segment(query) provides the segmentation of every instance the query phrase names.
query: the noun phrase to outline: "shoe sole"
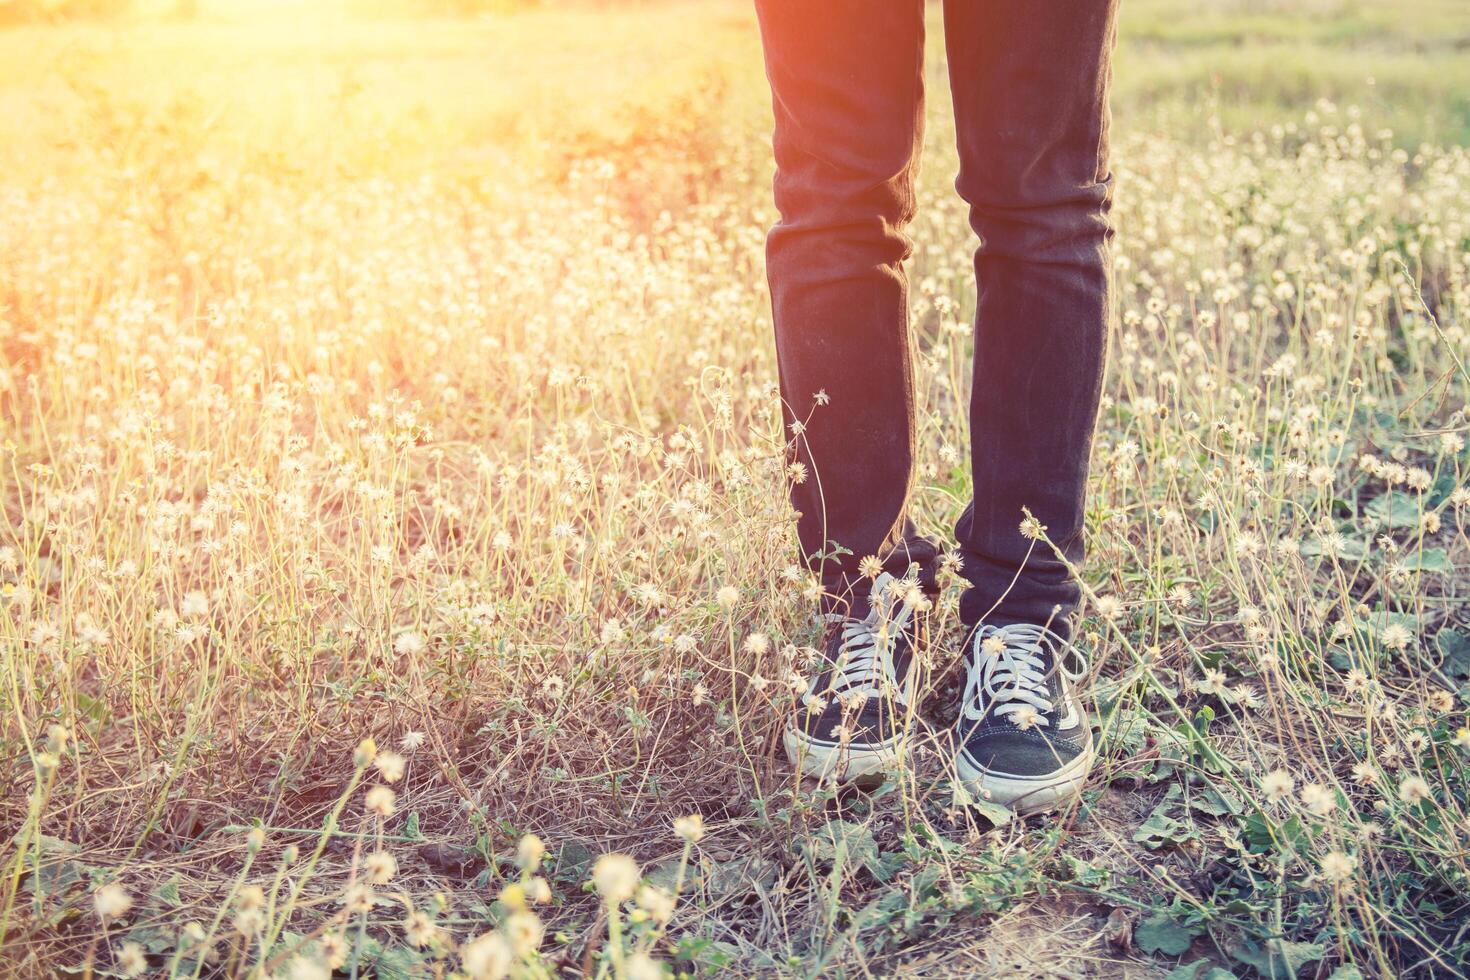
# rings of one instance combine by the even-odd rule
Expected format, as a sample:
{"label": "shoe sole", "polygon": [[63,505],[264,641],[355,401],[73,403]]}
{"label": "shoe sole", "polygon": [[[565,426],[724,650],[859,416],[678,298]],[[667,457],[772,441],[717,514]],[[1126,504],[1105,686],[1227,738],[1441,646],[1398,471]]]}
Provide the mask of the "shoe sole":
{"label": "shoe sole", "polygon": [[793,765],[802,767],[804,774],[824,781],[831,779],[844,782],[879,774],[897,758],[902,736],[897,734],[882,742],[866,743],[861,746],[833,744],[814,739],[797,730],[787,727],[783,735],[783,742],[788,759]]}
{"label": "shoe sole", "polygon": [[1096,758],[1096,747],[1090,740],[1088,746],[1075,758],[1054,772],[1036,776],[1023,776],[996,772],[972,764],[963,751],[956,756],[956,766],[962,785],[972,797],[1001,805],[1022,816],[1054,810],[1077,799]]}

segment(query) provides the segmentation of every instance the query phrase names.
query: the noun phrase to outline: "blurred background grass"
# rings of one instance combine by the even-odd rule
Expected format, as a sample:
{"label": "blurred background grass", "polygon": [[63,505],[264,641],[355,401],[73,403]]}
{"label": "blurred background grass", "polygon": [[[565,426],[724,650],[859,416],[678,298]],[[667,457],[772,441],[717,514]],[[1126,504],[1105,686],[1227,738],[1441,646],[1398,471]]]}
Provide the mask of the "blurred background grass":
{"label": "blurred background grass", "polygon": [[[201,0],[197,3],[11,0],[1,4],[0,99],[0,162],[13,177],[56,175],[71,164],[79,130],[91,133],[99,112],[163,125],[192,113],[220,140],[251,153],[293,152],[281,168],[335,166],[374,172],[415,172],[431,166],[440,177],[527,174],[558,178],[567,158],[653,142],[697,156],[722,143],[721,130],[763,126],[768,111],[753,13],[742,0],[617,4],[618,18],[586,17],[589,4],[484,2],[465,0],[339,0],[318,4]],[[1459,0],[1414,0],[1393,4],[1337,0],[1129,0],[1123,4],[1114,104],[1116,126],[1185,137],[1207,126],[1234,132],[1298,120],[1321,99],[1357,106],[1369,131],[1389,126],[1400,146],[1470,141],[1470,5]],[[931,91],[943,88],[942,32],[936,20],[930,33]]]}

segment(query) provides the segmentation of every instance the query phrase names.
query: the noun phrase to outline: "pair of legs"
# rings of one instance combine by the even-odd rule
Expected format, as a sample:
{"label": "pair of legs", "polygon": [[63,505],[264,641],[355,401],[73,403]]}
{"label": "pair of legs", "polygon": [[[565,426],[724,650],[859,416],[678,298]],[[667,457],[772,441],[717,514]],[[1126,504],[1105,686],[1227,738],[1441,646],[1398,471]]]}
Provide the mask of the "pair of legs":
{"label": "pair of legs", "polygon": [[[974,257],[977,297],[970,431],[974,497],[956,526],[962,574],[970,584],[960,603],[964,624],[1047,624],[1064,637],[1080,590],[1048,545],[1030,541],[1019,531],[1024,506],[1071,562],[1081,561],[1085,478],[1101,385],[1108,299],[1108,92],[1116,0],[944,0],[944,26],[960,158],[957,186],[980,242]],[[769,235],[767,256],[785,417],[794,455],[808,475],[791,486],[801,550],[828,592],[828,610],[863,615],[867,598],[858,562],[870,554],[900,578],[915,562],[929,583],[941,548],[915,528],[907,513],[914,482],[916,434],[912,351],[904,261],[911,247],[903,229],[915,212],[914,184],[923,130],[924,0],[756,0],[775,112],[776,202],[781,218]]]}

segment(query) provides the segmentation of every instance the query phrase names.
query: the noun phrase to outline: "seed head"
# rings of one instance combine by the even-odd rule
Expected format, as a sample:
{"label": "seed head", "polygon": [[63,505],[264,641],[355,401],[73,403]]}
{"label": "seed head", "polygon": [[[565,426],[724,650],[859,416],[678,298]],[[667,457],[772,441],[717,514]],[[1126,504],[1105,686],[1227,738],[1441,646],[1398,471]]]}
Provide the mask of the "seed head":
{"label": "seed head", "polygon": [[1334,882],[1341,882],[1350,879],[1358,867],[1356,858],[1341,851],[1333,851],[1324,856],[1321,861],[1321,870],[1324,877],[1328,880]]}
{"label": "seed head", "polygon": [[1398,651],[1405,650],[1414,640],[1414,634],[1400,623],[1391,623],[1380,632],[1380,640],[1385,649]]}
{"label": "seed head", "polygon": [[237,907],[241,910],[255,910],[262,909],[266,902],[264,890],[259,885],[247,885],[240,889],[236,898]]}
{"label": "seed head", "polygon": [[614,853],[600,856],[593,867],[593,882],[596,889],[608,903],[619,903],[632,896],[640,878],[640,872],[637,864],[630,856]]}
{"label": "seed head", "polygon": [[120,918],[128,911],[132,903],[131,895],[121,886],[115,883],[110,883],[102,886],[94,892],[94,904],[97,914],[105,922]]}
{"label": "seed head", "polygon": [[539,867],[546,851],[545,845],[536,834],[526,834],[519,841],[517,851],[517,863],[523,870],[534,871]]}
{"label": "seed head", "polygon": [[520,957],[526,957],[535,951],[540,945],[544,932],[544,928],[538,917],[532,912],[523,910],[514,912],[505,920],[504,927],[505,933],[513,951]]}
{"label": "seed head", "polygon": [[379,885],[387,884],[396,875],[398,868],[396,860],[392,854],[386,851],[378,850],[368,855],[364,860],[364,870],[367,878],[372,884]]}
{"label": "seed head", "polygon": [[122,945],[117,955],[116,965],[120,973],[125,977],[131,978],[140,974],[147,968],[147,962],[143,950],[137,943],[127,942]]}
{"label": "seed head", "polygon": [[368,790],[364,799],[365,806],[368,812],[383,818],[391,817],[395,813],[396,801],[396,793],[386,786],[378,785]]}
{"label": "seed head", "polygon": [[673,823],[674,834],[690,844],[698,843],[705,834],[705,829],[702,815],[698,813],[676,818]]}
{"label": "seed head", "polygon": [[661,963],[643,951],[637,951],[628,957],[626,963],[626,973],[629,980],[663,980],[665,973]]}
{"label": "seed head", "polygon": [[1273,770],[1265,775],[1261,781],[1261,785],[1268,801],[1277,802],[1289,796],[1293,790],[1295,782],[1293,777],[1284,770]]}
{"label": "seed head", "polygon": [[421,748],[425,741],[426,737],[425,733],[418,731],[408,731],[400,738],[400,748],[406,753],[411,754]]}
{"label": "seed head", "polygon": [[303,956],[295,956],[286,964],[285,980],[331,980],[331,970],[319,961]]}
{"label": "seed head", "polygon": [[675,901],[673,896],[661,889],[646,884],[637,889],[636,899],[638,906],[650,916],[656,923],[666,923],[672,918],[675,907]]}
{"label": "seed head", "polygon": [[420,910],[414,910],[409,912],[404,921],[403,926],[406,939],[416,948],[422,948],[432,944],[437,934],[437,929],[430,915]]}
{"label": "seed head", "polygon": [[501,980],[508,974],[514,958],[514,953],[508,941],[498,932],[484,933],[461,948],[462,967],[471,980]]}
{"label": "seed head", "polygon": [[1303,805],[1312,813],[1318,816],[1325,816],[1331,813],[1336,807],[1336,798],[1330,789],[1320,783],[1309,783],[1302,787],[1299,794]]}
{"label": "seed head", "polygon": [[328,969],[335,970],[341,968],[346,962],[348,955],[348,947],[346,942],[339,934],[329,934],[324,936],[318,941],[317,950],[319,956]]}
{"label": "seed head", "polygon": [[1416,775],[1411,775],[1402,780],[1399,787],[1398,794],[1401,801],[1409,805],[1414,805],[1432,798],[1432,792],[1430,786],[1423,778]]}
{"label": "seed head", "polygon": [[403,777],[407,765],[404,756],[390,750],[379,753],[373,763],[382,779],[388,783],[395,783]]}

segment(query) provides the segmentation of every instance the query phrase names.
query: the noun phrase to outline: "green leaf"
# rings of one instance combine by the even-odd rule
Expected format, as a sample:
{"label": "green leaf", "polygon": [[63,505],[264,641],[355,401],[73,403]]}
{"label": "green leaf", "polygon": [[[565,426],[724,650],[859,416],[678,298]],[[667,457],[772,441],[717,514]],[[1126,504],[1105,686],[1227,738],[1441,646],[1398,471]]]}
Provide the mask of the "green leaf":
{"label": "green leaf", "polygon": [[1340,966],[1329,975],[1328,980],[1363,980],[1363,975],[1360,969],[1354,965],[1349,964]]}
{"label": "green leaf", "polygon": [[1443,658],[1440,668],[1448,677],[1458,680],[1470,679],[1470,635],[1453,628],[1440,630],[1436,637],[1436,644]]}
{"label": "green leaf", "polygon": [[[1338,548],[1335,553],[1338,560],[1345,563],[1353,563],[1361,561],[1365,558],[1368,552],[1367,542],[1358,538],[1346,537]],[[1300,554],[1309,557],[1317,557],[1327,554],[1329,550],[1321,538],[1312,538],[1302,543]]]}
{"label": "green leaf", "polygon": [[[645,871],[643,878],[645,883],[672,892],[677,881],[681,860],[680,856],[676,855],[665,860]],[[684,872],[684,888],[697,887],[704,881],[703,870],[700,865],[690,861]]]}
{"label": "green leaf", "polygon": [[73,857],[82,851],[78,844],[45,835],[39,835],[35,844],[40,856],[28,855],[23,870],[34,872],[26,879],[25,890],[29,893],[38,893],[51,897],[56,897],[86,880],[92,869]]}
{"label": "green leaf", "polygon": [[1242,804],[1232,795],[1225,795],[1213,786],[1207,786],[1199,793],[1190,798],[1189,805],[1192,810],[1209,816],[1220,817],[1229,814],[1240,814],[1243,810]]}
{"label": "green leaf", "polygon": [[711,864],[705,875],[705,891],[713,897],[747,896],[759,890],[772,887],[778,876],[779,869],[775,862],[765,857],[754,855]]}
{"label": "green leaf", "polygon": [[1201,959],[1176,968],[1166,975],[1165,980],[1237,980],[1234,974],[1211,964],[1208,960]]}
{"label": "green leaf", "polygon": [[1177,784],[1170,787],[1170,791],[1163,801],[1157,805],[1146,820],[1137,829],[1132,836],[1133,840],[1152,850],[1156,850],[1170,844],[1177,844],[1198,837],[1200,833],[1191,825],[1171,816],[1167,813],[1175,804],[1178,794]]}
{"label": "green leaf", "polygon": [[675,958],[720,970],[744,958],[742,950],[736,945],[700,936],[686,936],[679,939],[676,947]]}
{"label": "green leaf", "polygon": [[1172,956],[1177,956],[1188,950],[1198,930],[1180,925],[1164,913],[1156,913],[1135,928],[1133,938],[1138,948],[1148,953],[1161,953]]}
{"label": "green leaf", "polygon": [[151,897],[158,903],[166,908],[176,908],[181,906],[180,889],[181,877],[175,875],[151,891]]}
{"label": "green leaf", "polygon": [[803,845],[808,854],[816,861],[835,862],[840,859],[871,870],[879,869],[879,849],[868,827],[835,818],[819,828]]}
{"label": "green leaf", "polygon": [[586,870],[590,866],[593,856],[591,851],[584,845],[574,840],[568,840],[559,850],[555,868],[555,875],[558,879],[579,882],[586,877]]}
{"label": "green leaf", "polygon": [[1274,830],[1261,813],[1257,811],[1248,815],[1245,822],[1245,835],[1252,853],[1268,853],[1279,849],[1288,852],[1299,850],[1306,832],[1299,817],[1293,816],[1275,826]]}
{"label": "green leaf", "polygon": [[1087,887],[1099,888],[1107,885],[1111,878],[1111,872],[1105,868],[1098,867],[1084,860],[1069,854],[1064,854],[1063,858],[1068,866],[1072,880]]}
{"label": "green leaf", "polygon": [[110,717],[110,709],[106,701],[100,698],[94,698],[78,690],[75,694],[79,720],[91,721],[95,727],[100,727],[106,724]]}
{"label": "green leaf", "polygon": [[153,926],[141,926],[132,929],[125,934],[125,941],[137,943],[152,954],[160,954],[170,951],[175,948],[177,941],[177,934],[170,930]]}
{"label": "green leaf", "polygon": [[1415,528],[1420,524],[1420,504],[1417,498],[1399,491],[1393,491],[1375,498],[1366,505],[1363,513],[1381,528],[1393,530]]}
{"label": "green leaf", "polygon": [[1250,966],[1269,980],[1293,980],[1304,966],[1321,959],[1325,952],[1324,946],[1320,944],[1273,939],[1263,945],[1250,940],[1243,940],[1227,949],[1233,958]]}
{"label": "green leaf", "polygon": [[1403,564],[1410,569],[1416,569],[1422,572],[1443,573],[1451,573],[1454,569],[1445,549],[1439,548],[1428,548],[1407,556],[1404,560]]}
{"label": "green leaf", "polygon": [[957,780],[951,783],[953,804],[969,808],[990,822],[992,826],[998,828],[1006,825],[1013,819],[1014,813],[1008,808],[992,802],[975,798],[966,790],[961,782]]}

